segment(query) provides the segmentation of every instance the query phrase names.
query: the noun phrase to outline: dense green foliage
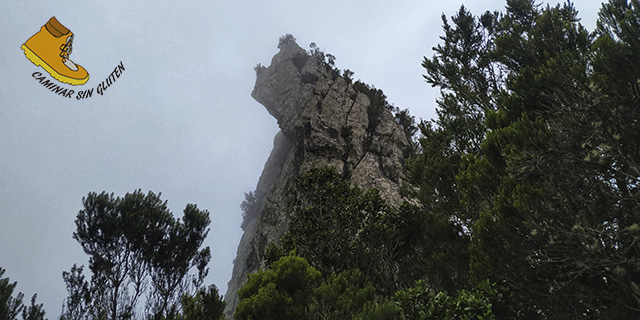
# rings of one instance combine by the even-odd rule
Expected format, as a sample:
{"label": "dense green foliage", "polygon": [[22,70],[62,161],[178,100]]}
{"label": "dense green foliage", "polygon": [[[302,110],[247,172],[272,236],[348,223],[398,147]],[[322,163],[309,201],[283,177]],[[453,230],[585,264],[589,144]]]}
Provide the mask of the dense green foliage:
{"label": "dense green foliage", "polygon": [[[613,1],[603,6],[596,33],[590,34],[578,23],[577,12],[569,4],[541,9],[531,1],[508,1],[506,14],[486,13],[477,20],[463,9],[453,18],[454,26],[445,25],[445,44],[436,48],[436,57],[424,61],[428,82],[443,89],[438,122],[422,127],[424,153],[414,177],[424,197],[449,208],[438,208],[458,219],[472,232],[469,267],[472,283],[487,278],[500,284],[508,293],[506,297],[510,302],[502,316],[522,318],[635,318],[640,312],[640,291],[636,288],[640,270],[636,241],[640,235],[637,229],[639,203],[637,129],[632,129],[638,118],[638,103],[629,89],[637,82],[637,57],[629,51],[640,35],[637,25],[640,14],[637,2]],[[420,169],[442,174],[430,161],[448,165],[447,186],[441,186]],[[431,136],[445,137],[440,147],[430,140]]]}
{"label": "dense green foliage", "polygon": [[195,295],[183,295],[181,300],[182,310],[182,314],[176,317],[177,320],[220,320],[224,319],[223,314],[225,304],[222,299],[222,296],[218,294],[218,290],[213,284],[207,288],[200,288]]}
{"label": "dense green foliage", "polygon": [[310,266],[305,259],[290,254],[274,262],[270,269],[250,275],[248,282],[240,289],[239,296],[241,301],[236,308],[234,319],[280,319],[284,320],[305,319],[305,308],[310,298],[311,288],[320,276],[320,272]]}
{"label": "dense green foliage", "polygon": [[[266,261],[270,268],[250,277],[249,282],[240,292],[241,303],[236,310],[236,319],[279,319],[288,312],[302,318],[301,310],[305,310],[304,319],[412,319],[412,315],[397,305],[410,305],[409,296],[418,295],[438,308],[427,315],[458,314],[455,310],[443,311],[456,299],[443,292],[436,293],[432,288],[448,287],[455,289],[463,280],[454,268],[462,268],[442,253],[462,251],[466,242],[457,241],[462,230],[450,221],[424,216],[419,208],[406,203],[396,210],[388,206],[374,188],[366,192],[357,186],[353,186],[332,168],[313,169],[298,178],[290,194],[289,206],[294,210],[289,228],[280,246],[272,244],[265,253]],[[313,278],[297,283],[299,292],[304,292],[303,298],[293,305],[283,298],[278,286],[269,283],[291,282],[290,276],[280,270],[294,260],[300,265],[299,270],[313,270]],[[414,287],[416,279],[425,279],[434,284],[429,290],[418,294],[416,290],[426,290],[422,282],[418,283],[418,289],[402,290]],[[477,312],[492,313],[488,302],[481,307],[469,302]],[[496,295],[473,297],[483,302],[491,301]],[[284,273],[290,278],[281,278]]]}
{"label": "dense green foliage", "polygon": [[492,284],[486,280],[479,283],[476,289],[472,291],[466,290],[459,290],[456,297],[451,296],[444,292],[435,293],[425,281],[419,281],[412,287],[398,292],[389,299],[380,302],[369,304],[360,315],[354,317],[354,319],[409,319],[422,320],[433,319],[456,320],[462,319],[467,320],[485,320],[496,319],[493,310],[493,304],[501,301],[502,296]]}
{"label": "dense green foliage", "polygon": [[[602,6],[595,32],[590,33],[580,25],[576,10],[570,3],[546,8],[529,0],[507,0],[506,12],[488,12],[476,17],[463,7],[450,19],[443,15],[443,42],[434,48],[434,56],[423,60],[426,82],[441,89],[436,120],[420,123],[419,155],[408,160],[406,178],[411,202],[394,209],[388,206],[375,190],[363,191],[329,169],[313,170],[300,178],[292,191],[289,206],[293,213],[289,230],[279,245],[270,245],[265,256],[270,264],[294,250],[322,275],[304,292],[310,292],[303,307],[310,313],[317,306],[312,292],[343,276],[357,273],[361,282],[351,292],[365,289],[364,302],[353,303],[354,295],[336,295],[336,301],[324,304],[324,319],[634,319],[640,317],[640,165],[640,131],[637,126],[640,113],[640,1],[612,0]],[[382,92],[369,87],[372,104],[390,108]],[[409,116],[403,113],[397,121],[405,123]],[[349,80],[353,73],[344,71]]]}
{"label": "dense green foliage", "polygon": [[[352,186],[333,169],[313,169],[298,179],[292,192],[289,204],[294,210],[288,232],[282,240],[282,253],[294,249],[324,274],[330,275],[356,269],[361,270],[364,279],[382,292],[392,292],[404,285],[410,285],[415,281],[414,274],[424,272],[424,265],[431,263],[427,246],[428,236],[423,230],[432,230],[413,207],[406,205],[396,210],[387,205],[376,190],[364,191],[356,186]],[[424,251],[413,250],[419,244],[426,246]],[[273,254],[268,251],[267,258],[273,259]]]}

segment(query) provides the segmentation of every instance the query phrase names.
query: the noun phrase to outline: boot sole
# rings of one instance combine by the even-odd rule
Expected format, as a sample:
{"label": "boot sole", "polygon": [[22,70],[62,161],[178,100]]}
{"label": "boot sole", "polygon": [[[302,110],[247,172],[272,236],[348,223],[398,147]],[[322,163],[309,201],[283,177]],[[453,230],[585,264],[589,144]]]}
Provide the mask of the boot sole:
{"label": "boot sole", "polygon": [[24,52],[26,57],[34,64],[41,67],[51,75],[52,77],[61,82],[73,85],[81,85],[85,84],[88,80],[89,76],[83,79],[76,79],[67,77],[62,75],[57,72],[50,66],[45,62],[24,44],[20,47]]}

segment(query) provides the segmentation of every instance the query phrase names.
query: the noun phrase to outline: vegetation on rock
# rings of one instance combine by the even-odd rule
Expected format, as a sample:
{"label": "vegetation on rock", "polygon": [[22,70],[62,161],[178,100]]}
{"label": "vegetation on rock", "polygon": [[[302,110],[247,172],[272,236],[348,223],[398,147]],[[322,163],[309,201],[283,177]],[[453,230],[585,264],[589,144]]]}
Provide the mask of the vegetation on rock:
{"label": "vegetation on rock", "polygon": [[[420,123],[419,154],[408,160],[408,202],[392,208],[372,190],[366,191],[354,186],[330,169],[316,169],[297,179],[287,206],[294,212],[287,234],[265,252],[269,264],[293,250],[321,273],[308,292],[346,275],[357,274],[360,282],[351,292],[365,291],[366,303],[352,304],[353,296],[339,296],[322,314],[341,314],[341,319],[574,319],[578,318],[629,319],[640,317],[640,263],[638,213],[640,202],[639,94],[640,2],[613,0],[603,4],[595,32],[589,33],[579,22],[576,9],[570,3],[543,7],[530,0],[507,0],[506,12],[488,12],[476,17],[463,7],[450,19],[443,15],[443,42],[435,48],[435,55],[423,61],[426,82],[441,89],[436,120]],[[381,91],[369,87],[371,105],[388,106]],[[312,292],[306,301],[306,310],[315,310]],[[342,306],[355,306],[345,315]],[[410,126],[405,126],[408,135],[414,134]]]}

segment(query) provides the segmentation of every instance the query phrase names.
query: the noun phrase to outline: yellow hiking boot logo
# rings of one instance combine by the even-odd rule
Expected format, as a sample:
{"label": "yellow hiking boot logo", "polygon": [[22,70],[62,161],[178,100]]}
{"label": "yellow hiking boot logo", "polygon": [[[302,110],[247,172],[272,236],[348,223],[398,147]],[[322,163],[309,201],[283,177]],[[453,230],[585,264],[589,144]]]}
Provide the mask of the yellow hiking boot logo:
{"label": "yellow hiking boot logo", "polygon": [[27,58],[37,66],[40,66],[49,73],[52,77],[61,82],[73,85],[81,85],[86,83],[89,78],[88,72],[81,66],[74,63],[68,58],[72,51],[73,37],[73,33],[65,27],[53,16],[40,30],[30,38],[21,46]]}

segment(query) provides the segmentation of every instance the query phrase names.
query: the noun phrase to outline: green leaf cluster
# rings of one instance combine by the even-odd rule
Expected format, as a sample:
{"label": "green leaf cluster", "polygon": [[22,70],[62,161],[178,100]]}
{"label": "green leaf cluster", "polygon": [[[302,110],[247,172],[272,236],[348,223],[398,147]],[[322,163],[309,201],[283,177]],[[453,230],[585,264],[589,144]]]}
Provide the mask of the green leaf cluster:
{"label": "green leaf cluster", "polygon": [[293,252],[286,256],[281,258],[268,269],[249,276],[248,282],[242,287],[239,293],[240,302],[237,306],[234,315],[234,319],[244,319],[248,320],[255,319],[305,319],[305,310],[311,295],[311,289],[320,277],[320,272],[310,266],[306,260],[297,256]]}

